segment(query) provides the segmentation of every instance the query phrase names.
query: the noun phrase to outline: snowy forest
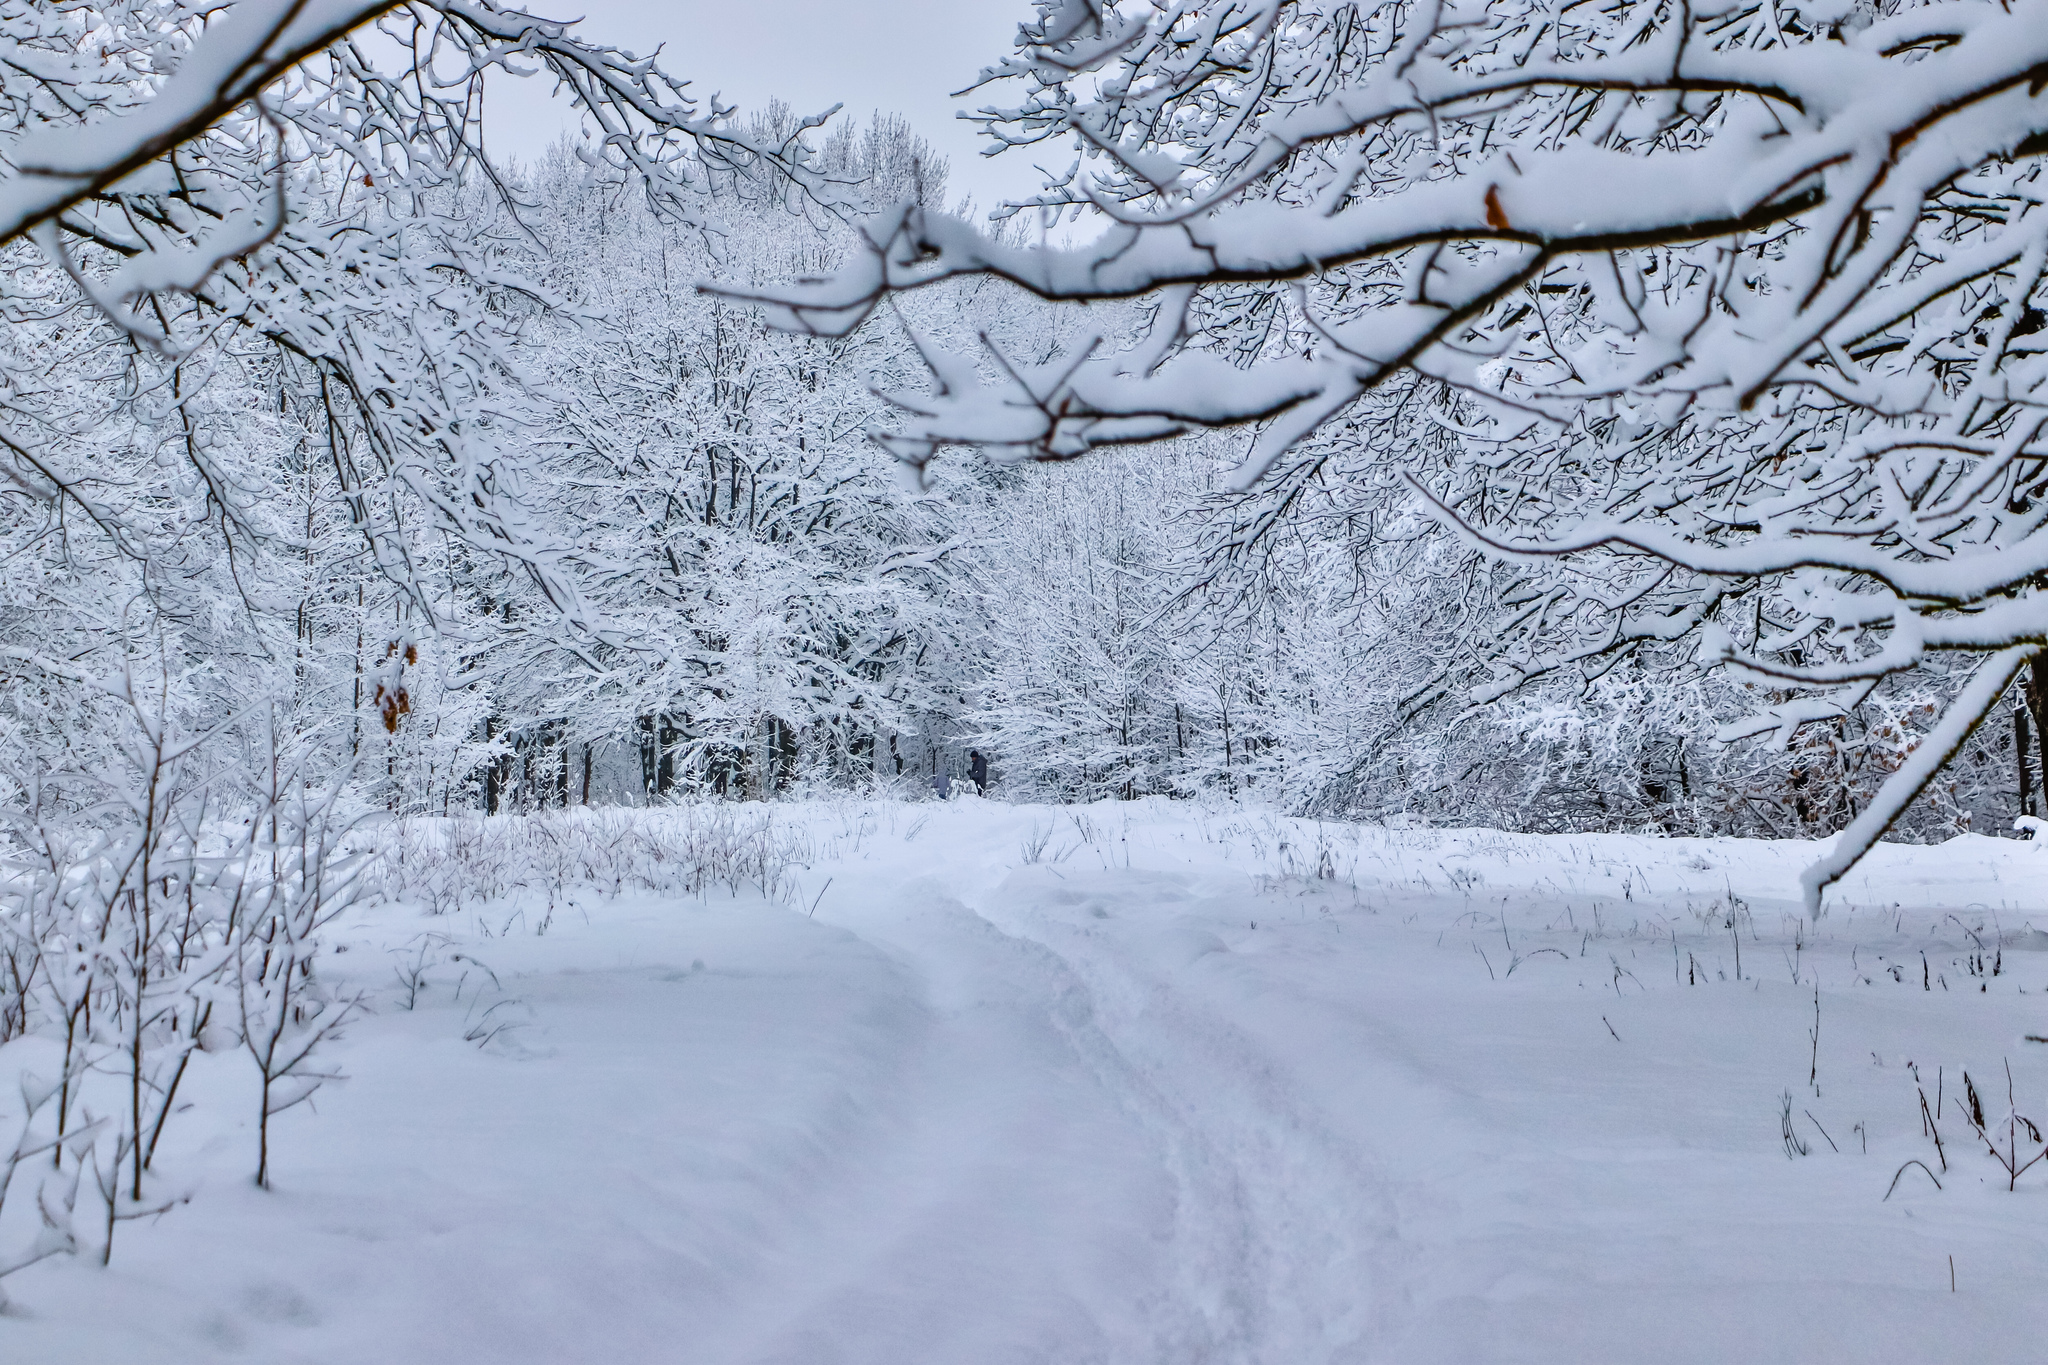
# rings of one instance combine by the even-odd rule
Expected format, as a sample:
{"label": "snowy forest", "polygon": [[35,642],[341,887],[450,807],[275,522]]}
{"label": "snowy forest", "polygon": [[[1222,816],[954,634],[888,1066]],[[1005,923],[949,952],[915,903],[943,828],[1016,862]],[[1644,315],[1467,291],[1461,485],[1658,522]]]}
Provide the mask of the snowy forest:
{"label": "snowy forest", "polygon": [[[558,145],[532,165],[489,163],[460,84],[424,99],[340,48],[292,74],[269,123],[221,123],[194,145],[200,190],[126,180],[17,231],[7,274],[10,810],[76,809],[154,733],[209,737],[204,758],[253,776],[275,750],[298,771],[345,777],[345,804],[406,814],[923,786],[984,750],[1003,796],[1060,801],[1247,792],[1291,813],[1534,829],[1822,836],[1860,814],[1973,672],[1973,656],[1922,620],[1977,618],[1905,589],[1911,629],[1830,596],[1869,593],[1843,565],[1737,569],[1589,534],[1592,514],[1733,554],[1704,534],[1776,499],[1901,563],[1919,559],[1882,505],[1888,488],[1947,509],[1913,538],[1974,559],[2025,533],[2034,431],[2007,367],[2039,356],[2012,224],[1932,318],[1866,334],[1867,395],[1792,374],[1774,413],[1728,415],[1669,380],[1567,378],[1586,352],[1643,349],[1597,309],[1628,306],[1573,256],[1500,293],[1486,330],[1305,419],[1197,413],[1143,445],[1064,464],[1101,435],[991,440],[993,458],[899,463],[889,398],[966,363],[978,385],[1168,350],[1242,375],[1256,408],[1287,365],[1330,364],[1349,313],[1370,319],[1401,291],[1398,252],[1320,272],[1311,291],[1283,278],[1062,308],[988,270],[926,270],[898,307],[846,335],[794,335],[747,300],[870,254],[866,210],[900,203],[969,232],[940,157],[897,117],[802,124],[784,107],[738,119],[729,136],[619,105],[620,140]],[[2001,829],[2035,808],[2040,689],[2014,686],[1896,827],[1915,839]],[[1327,148],[1251,173],[1249,132],[1188,144],[1181,179],[1250,177],[1230,211],[1355,192]],[[1341,153],[1383,175],[1458,186],[1458,157],[1391,125]],[[1380,37],[1286,7],[1274,60],[1369,63]],[[1747,290],[1812,269],[1801,236],[1757,234]],[[2026,204],[2034,161],[1973,169],[1970,204]],[[1943,420],[1999,453],[1995,475],[1952,444],[1882,445]],[[1053,204],[999,218],[988,240],[1023,258]],[[450,16],[429,31],[480,62],[511,42]],[[1213,91],[1090,117],[1201,121]],[[1925,232],[1973,243],[1988,219],[1935,198]],[[1682,313],[1726,292],[1700,265],[1677,264],[1691,296],[1667,300]],[[52,93],[24,77],[12,118],[33,128]],[[60,52],[97,10],[69,9],[41,45]],[[1515,114],[1540,148],[1559,114],[1539,101]],[[1892,418],[1880,382],[1917,388],[1919,407]],[[1130,171],[1115,192],[1140,207],[1163,192]],[[1895,244],[1887,268],[1922,279],[1931,265]],[[1965,400],[1973,365],[2011,397]],[[1603,363],[1660,375],[1666,354]],[[1694,137],[1720,113],[1665,115]],[[1002,116],[1042,137],[1043,114]],[[140,73],[176,52],[124,57]]]}
{"label": "snowy forest", "polygon": [[[583,888],[754,898],[831,920],[835,857],[975,801],[1016,808],[958,828],[1038,870],[1166,830],[1253,855],[1261,886],[1361,887],[1361,837],[1540,839],[1421,860],[1467,916],[1487,875],[1510,891],[1460,971],[1584,958],[1583,913],[1642,915],[1647,859],[1703,942],[1759,945],[1756,904],[1781,902],[1793,986],[1813,1015],[1811,1104],[1822,1096],[1821,979],[1798,955],[1852,947],[1830,989],[1872,971],[1851,910],[1922,882],[1940,913],[2032,906],[2025,842],[1982,854],[2016,879],[1948,903],[1925,859],[2048,828],[2048,17],[2038,0],[1132,0],[1040,0],[962,98],[991,149],[1051,169],[1021,202],[975,203],[922,129],[851,91],[847,109],[733,108],[705,95],[685,49],[647,57],[493,0],[15,0],[0,24],[0,1080],[0,1283],[114,1253],[198,1188],[168,1158],[187,1109],[247,1111],[257,1188],[273,1185],[272,1120],[296,1124],[338,1086],[345,1032],[392,1008],[346,961],[359,914],[515,908],[548,932]],[[481,991],[491,953],[436,927],[376,944],[378,989]],[[1172,1340],[1018,1359],[1295,1359],[1323,1327],[1208,1339],[1222,1309]],[[482,93],[512,84],[575,109],[582,131],[521,155],[497,150]],[[1568,895],[1562,872],[1469,871],[1502,849],[1609,849]],[[1983,1112],[1973,1125],[2016,1182],[2031,1119]],[[1707,953],[1669,925],[1640,932],[1695,987]],[[1603,1046],[1635,998],[1615,955]],[[1734,887],[1743,839],[1775,880]],[[205,1078],[234,1056],[254,1097]]]}

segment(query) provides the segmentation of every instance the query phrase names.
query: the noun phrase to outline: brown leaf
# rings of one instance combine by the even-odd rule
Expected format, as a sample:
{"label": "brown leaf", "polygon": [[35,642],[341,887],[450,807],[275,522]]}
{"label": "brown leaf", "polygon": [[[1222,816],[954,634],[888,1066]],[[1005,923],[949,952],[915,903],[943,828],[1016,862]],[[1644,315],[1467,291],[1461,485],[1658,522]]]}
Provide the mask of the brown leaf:
{"label": "brown leaf", "polygon": [[395,734],[398,730],[401,717],[411,713],[409,692],[402,685],[394,689],[380,682],[377,688],[375,702],[382,723],[387,732]]}
{"label": "brown leaf", "polygon": [[1486,221],[1489,227],[1499,231],[1511,231],[1511,224],[1499,200],[1496,186],[1489,186],[1485,196]]}

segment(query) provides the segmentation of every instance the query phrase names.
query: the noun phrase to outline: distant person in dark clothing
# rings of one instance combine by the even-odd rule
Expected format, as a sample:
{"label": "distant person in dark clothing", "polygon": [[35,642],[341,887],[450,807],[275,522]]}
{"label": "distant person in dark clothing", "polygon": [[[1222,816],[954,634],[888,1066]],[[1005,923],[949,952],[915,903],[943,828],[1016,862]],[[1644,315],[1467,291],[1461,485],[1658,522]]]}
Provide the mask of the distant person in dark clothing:
{"label": "distant person in dark clothing", "polygon": [[970,750],[970,776],[977,789],[978,794],[985,796],[988,783],[988,760],[979,750]]}

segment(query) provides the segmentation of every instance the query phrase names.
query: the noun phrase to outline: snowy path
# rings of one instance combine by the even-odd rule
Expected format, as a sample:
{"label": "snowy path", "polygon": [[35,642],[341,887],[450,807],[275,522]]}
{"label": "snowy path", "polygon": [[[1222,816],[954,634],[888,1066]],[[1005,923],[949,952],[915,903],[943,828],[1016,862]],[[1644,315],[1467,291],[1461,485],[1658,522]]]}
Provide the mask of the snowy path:
{"label": "snowy path", "polygon": [[[2010,1056],[2022,1095],[2048,1096],[2048,1062],[2019,1039],[2047,1023],[2034,850],[1982,840],[1941,850],[1894,850],[1821,930],[1785,936],[1767,894],[1789,884],[1799,851],[1767,846],[1382,835],[1351,850],[1336,880],[1287,880],[1286,828],[1149,808],[1115,833],[1028,867],[1018,850],[1038,813],[969,804],[848,838],[819,812],[816,918],[750,902],[593,901],[547,933],[470,931],[441,945],[436,985],[410,1013],[390,999],[351,1033],[343,1058],[354,1079],[283,1132],[277,1193],[241,1184],[246,1131],[227,1122],[177,1132],[181,1168],[205,1172],[197,1199],[158,1224],[124,1229],[113,1270],[51,1264],[8,1281],[21,1315],[0,1319],[0,1361],[545,1362],[829,1363],[1334,1362],[2035,1359],[2048,1318],[2048,1179],[2010,1193],[1952,1136],[1950,1187],[1879,1198],[1898,1164],[1923,1154],[1906,1059],[1989,1074]],[[2011,970],[1966,980],[1943,904],[2001,901]],[[364,959],[457,925],[389,907],[356,929]],[[1706,892],[1730,887],[1754,915],[1740,981]],[[1777,1132],[1779,1092],[1794,1093],[1816,1155],[1788,1160]],[[1931,990],[1876,965],[1925,951],[1955,979]],[[1824,983],[1819,1095],[1807,1085],[1814,970]],[[490,1005],[515,1027],[480,1049],[462,1036]],[[456,963],[456,951],[488,961],[503,990]]]}
{"label": "snowy path", "polygon": [[[977,910],[935,891],[927,912],[856,928],[902,954],[930,984],[950,1043],[938,1084],[969,1095],[969,1111],[1000,1119],[967,1129],[947,1104],[921,1106],[914,1121],[933,1148],[1000,1153],[960,1173],[973,1182],[973,1196],[925,1233],[942,1244],[970,1234],[963,1256],[1004,1289],[973,1296],[977,1316],[1019,1317],[998,1329],[1007,1337],[1032,1318],[1036,1276],[1056,1279],[1072,1298],[1060,1334],[992,1354],[995,1345],[914,1358],[1065,1360],[1321,1360],[1359,1337],[1365,1319],[1363,1251],[1387,1220],[1381,1191],[1289,1091],[1273,1057],[1225,1021],[1177,999],[1148,954],[1127,958],[1107,933],[1103,899],[1048,893],[1084,918],[1071,934],[1030,914],[1038,897],[999,893]],[[1192,964],[1223,945],[1203,930],[1168,929],[1145,946],[1174,967]],[[1125,875],[1110,899],[1162,908],[1187,899],[1176,887]],[[884,1262],[864,1292],[875,1293],[894,1278]],[[903,1359],[903,1355],[853,1353],[833,1359]]]}

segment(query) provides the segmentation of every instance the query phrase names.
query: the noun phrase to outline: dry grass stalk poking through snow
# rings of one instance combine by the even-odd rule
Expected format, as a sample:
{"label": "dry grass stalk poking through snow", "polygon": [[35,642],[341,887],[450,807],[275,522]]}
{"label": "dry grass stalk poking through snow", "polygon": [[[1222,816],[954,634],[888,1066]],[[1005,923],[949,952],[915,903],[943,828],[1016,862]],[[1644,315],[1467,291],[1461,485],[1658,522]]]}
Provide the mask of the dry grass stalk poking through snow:
{"label": "dry grass stalk poking through snow", "polygon": [[812,850],[808,831],[767,807],[708,803],[640,809],[577,809],[511,817],[456,817],[402,821],[377,831],[366,843],[378,862],[382,894],[393,900],[416,902],[437,916],[539,896],[543,906],[536,929],[546,925],[562,898],[581,888],[612,896],[637,891],[704,897],[718,888],[733,896],[751,890],[771,902],[788,904],[796,889],[791,873],[811,862]]}

